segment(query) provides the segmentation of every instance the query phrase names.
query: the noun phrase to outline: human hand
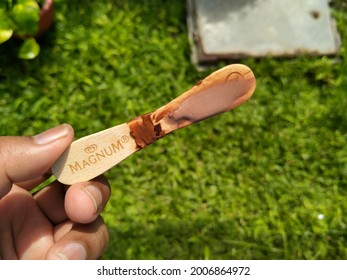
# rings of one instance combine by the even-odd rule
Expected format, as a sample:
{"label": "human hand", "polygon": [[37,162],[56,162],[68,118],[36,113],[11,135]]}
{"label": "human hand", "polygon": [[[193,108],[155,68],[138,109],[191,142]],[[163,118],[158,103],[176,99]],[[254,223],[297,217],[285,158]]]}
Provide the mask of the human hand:
{"label": "human hand", "polygon": [[107,181],[103,176],[88,182],[77,183],[70,186],[63,185],[55,181],[33,195],[29,192],[48,178],[50,167],[70,144],[73,140],[73,128],[68,125],[62,125],[46,131],[34,137],[16,137],[8,136],[0,137],[0,259],[96,259],[100,257],[108,244],[108,231],[100,215],[110,196],[110,189]]}

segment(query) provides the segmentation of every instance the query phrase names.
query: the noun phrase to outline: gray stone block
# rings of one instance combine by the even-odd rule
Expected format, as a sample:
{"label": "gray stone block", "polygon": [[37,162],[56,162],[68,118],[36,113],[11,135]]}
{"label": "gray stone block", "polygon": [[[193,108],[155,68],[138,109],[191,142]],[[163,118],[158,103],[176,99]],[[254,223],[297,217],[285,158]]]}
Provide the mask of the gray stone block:
{"label": "gray stone block", "polygon": [[328,0],[188,0],[188,23],[191,40],[193,44],[193,60],[197,63],[203,63],[220,59],[271,56],[276,57],[306,55],[336,55],[340,46],[340,41],[335,22],[332,17]]}

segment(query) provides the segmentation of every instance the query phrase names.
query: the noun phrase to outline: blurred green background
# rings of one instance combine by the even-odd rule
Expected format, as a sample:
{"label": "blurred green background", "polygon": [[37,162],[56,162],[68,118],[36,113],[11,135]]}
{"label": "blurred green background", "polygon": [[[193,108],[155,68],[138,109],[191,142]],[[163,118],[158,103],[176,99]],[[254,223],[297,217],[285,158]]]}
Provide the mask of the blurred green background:
{"label": "blurred green background", "polygon": [[[251,67],[257,78],[257,88],[251,100],[237,109],[174,133],[127,159],[107,173],[112,186],[112,196],[103,214],[110,231],[110,245],[102,258],[109,259],[347,259],[347,253],[347,40],[347,2],[342,0],[335,0],[331,6],[343,42],[338,57],[303,57],[288,59],[247,59],[239,61]],[[186,21],[186,4],[184,0],[125,0],[71,1],[55,0],[56,20],[53,29],[39,40],[41,51],[39,57],[32,61],[21,60],[16,57],[20,41],[12,40],[0,46],[0,135],[32,135],[64,122],[74,126],[76,138],[125,122],[138,115],[154,110],[182,93],[225,62],[198,73],[191,63]]]}

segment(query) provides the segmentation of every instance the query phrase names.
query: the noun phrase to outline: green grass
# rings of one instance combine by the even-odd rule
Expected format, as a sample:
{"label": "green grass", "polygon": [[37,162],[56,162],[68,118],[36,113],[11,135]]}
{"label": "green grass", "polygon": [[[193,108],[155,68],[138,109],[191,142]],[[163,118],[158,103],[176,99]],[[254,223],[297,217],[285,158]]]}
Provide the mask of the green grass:
{"label": "green grass", "polygon": [[[107,173],[112,186],[112,196],[103,215],[110,232],[110,244],[104,256],[105,259],[347,259],[347,6],[344,0],[335,1],[333,8],[343,45],[338,57],[302,57],[290,59],[247,59],[240,62],[251,66],[257,78],[257,89],[251,100],[233,111],[176,132],[127,159]],[[195,70],[190,61],[190,48],[187,35],[185,1],[126,0],[72,1],[56,0],[56,24],[49,34],[40,39],[41,53],[35,61],[23,61],[16,58],[19,42],[12,41],[0,46],[0,135],[31,135],[64,122],[72,124],[79,137],[122,123],[140,114],[156,109],[188,89],[197,81],[224,64],[220,64],[202,73]],[[321,213],[325,219],[318,218]]]}

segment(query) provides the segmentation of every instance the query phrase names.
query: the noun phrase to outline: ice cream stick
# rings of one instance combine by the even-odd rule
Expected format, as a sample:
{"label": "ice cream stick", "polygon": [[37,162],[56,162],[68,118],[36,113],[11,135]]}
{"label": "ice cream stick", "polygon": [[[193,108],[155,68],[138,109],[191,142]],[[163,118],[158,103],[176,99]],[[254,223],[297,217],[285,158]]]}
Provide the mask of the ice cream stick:
{"label": "ice cream stick", "polygon": [[167,104],[152,112],[137,117],[127,122],[82,138],[72,143],[52,167],[52,172],[59,181],[65,184],[72,184],[78,182],[87,181],[103,173],[129,156],[175,130],[228,111],[248,100],[254,92],[256,83],[253,73],[247,66],[240,64],[232,64],[214,72],[204,79],[200,81],[189,90]]}

